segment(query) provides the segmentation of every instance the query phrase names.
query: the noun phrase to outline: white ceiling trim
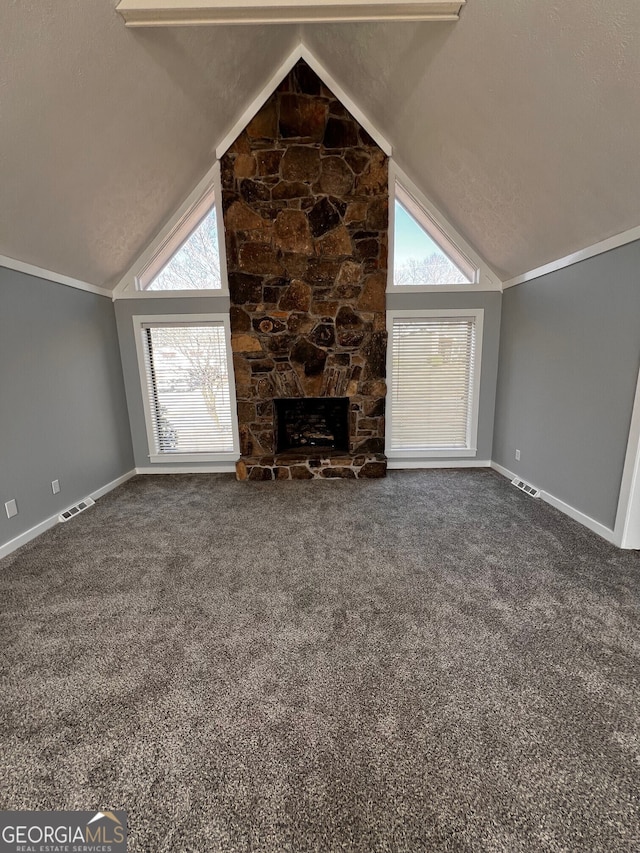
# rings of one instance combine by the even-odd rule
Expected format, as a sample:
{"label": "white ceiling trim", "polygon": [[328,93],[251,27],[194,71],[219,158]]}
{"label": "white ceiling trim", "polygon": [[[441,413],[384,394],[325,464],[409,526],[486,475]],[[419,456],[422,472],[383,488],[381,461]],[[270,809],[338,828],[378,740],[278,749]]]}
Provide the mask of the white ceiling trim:
{"label": "white ceiling trim", "polygon": [[393,150],[391,145],[363,113],[354,101],[322,65],[304,44],[300,43],[274,73],[259,93],[249,104],[227,134],[216,148],[216,158],[221,159],[228,149],[275,91],[279,85],[300,59],[304,60],[322,80],[342,104],[375,141],[387,156],[391,156]]}
{"label": "white ceiling trim", "polygon": [[0,266],[56,283],[82,290],[110,298],[112,297],[112,291],[84,281],[80,280],[30,264],[2,255],[0,255]]}
{"label": "white ceiling trim", "polygon": [[317,0],[313,2],[301,3],[296,0],[280,0],[276,3],[269,0],[190,0],[121,0],[117,8],[128,27],[196,26],[218,24],[263,24],[420,21],[456,21],[466,0],[348,0]]}
{"label": "white ceiling trim", "polygon": [[515,277],[504,282],[503,288],[508,288],[519,285],[604,253],[640,239],[640,226],[638,226],[559,259]]}

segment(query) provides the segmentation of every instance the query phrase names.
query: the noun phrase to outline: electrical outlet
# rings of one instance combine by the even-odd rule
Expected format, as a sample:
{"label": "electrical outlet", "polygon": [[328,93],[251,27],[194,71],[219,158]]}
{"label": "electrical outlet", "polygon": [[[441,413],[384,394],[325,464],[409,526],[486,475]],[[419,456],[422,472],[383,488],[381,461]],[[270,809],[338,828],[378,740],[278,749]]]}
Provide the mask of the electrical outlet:
{"label": "electrical outlet", "polygon": [[15,499],[11,499],[5,503],[5,508],[7,516],[10,519],[18,514],[18,509],[17,504]]}
{"label": "electrical outlet", "polygon": [[521,456],[520,451],[521,450],[517,449],[515,451],[515,457],[516,461],[520,461]]}
{"label": "electrical outlet", "polygon": [[59,479],[54,479],[51,484],[52,492],[54,495],[59,493],[60,492],[60,488]]}

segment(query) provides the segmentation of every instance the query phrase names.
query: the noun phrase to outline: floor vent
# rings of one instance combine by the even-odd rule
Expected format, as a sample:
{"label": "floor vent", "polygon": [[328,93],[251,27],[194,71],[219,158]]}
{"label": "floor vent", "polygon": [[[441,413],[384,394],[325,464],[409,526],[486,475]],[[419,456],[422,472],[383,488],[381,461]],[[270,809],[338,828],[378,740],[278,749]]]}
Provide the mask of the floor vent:
{"label": "floor vent", "polygon": [[61,522],[65,522],[87,509],[96,503],[93,499],[88,497],[77,504],[64,511],[59,515],[58,520]]}
{"label": "floor vent", "polygon": [[529,495],[535,498],[539,497],[541,491],[537,489],[530,484],[516,477],[512,480],[512,484]]}

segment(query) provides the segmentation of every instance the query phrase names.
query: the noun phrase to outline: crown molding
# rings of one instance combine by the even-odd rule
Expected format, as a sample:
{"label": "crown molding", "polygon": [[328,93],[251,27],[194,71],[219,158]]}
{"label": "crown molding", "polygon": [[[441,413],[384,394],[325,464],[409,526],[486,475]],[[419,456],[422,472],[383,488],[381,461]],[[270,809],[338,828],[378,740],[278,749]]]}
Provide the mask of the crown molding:
{"label": "crown molding", "polygon": [[0,266],[49,281],[110,298],[112,297],[112,291],[108,289],[49,270],[2,255],[0,255]]}
{"label": "crown molding", "polygon": [[554,272],[635,241],[640,240],[640,225],[571,254],[503,282],[504,289],[519,285]]}
{"label": "crown molding", "polygon": [[311,23],[427,21],[456,21],[467,0],[348,0],[315,0],[311,2],[301,3],[296,0],[208,0],[121,0],[117,8],[127,27],[197,26],[219,24],[292,24]]}

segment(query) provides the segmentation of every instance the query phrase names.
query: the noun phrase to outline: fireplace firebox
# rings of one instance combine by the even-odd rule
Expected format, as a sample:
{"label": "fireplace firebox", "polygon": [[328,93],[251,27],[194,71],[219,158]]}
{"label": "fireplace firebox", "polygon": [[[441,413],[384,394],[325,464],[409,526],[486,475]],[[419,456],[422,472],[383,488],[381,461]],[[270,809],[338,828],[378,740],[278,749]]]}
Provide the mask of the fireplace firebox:
{"label": "fireplace firebox", "polygon": [[349,398],[279,398],[274,400],[275,412],[275,435],[276,453],[296,451],[349,451]]}

